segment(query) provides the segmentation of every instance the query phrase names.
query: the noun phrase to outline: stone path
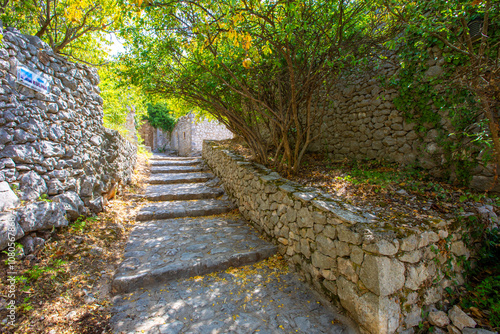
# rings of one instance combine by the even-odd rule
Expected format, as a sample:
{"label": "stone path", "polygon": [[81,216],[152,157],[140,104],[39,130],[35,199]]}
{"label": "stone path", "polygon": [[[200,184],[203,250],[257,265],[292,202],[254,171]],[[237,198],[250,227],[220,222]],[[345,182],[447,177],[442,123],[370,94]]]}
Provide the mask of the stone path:
{"label": "stone path", "polygon": [[161,173],[151,175],[150,184],[141,198],[149,201],[139,211],[136,218],[139,222],[131,233],[125,249],[124,259],[114,276],[113,287],[116,292],[111,322],[115,333],[306,333],[333,333],[354,332],[351,327],[339,322],[340,316],[320,305],[320,301],[304,283],[286,269],[276,255],[276,247],[260,238],[257,232],[237,214],[232,203],[222,197],[223,191],[217,184],[218,180],[206,170],[199,158],[178,158],[156,155],[151,159],[152,171],[162,169]]}

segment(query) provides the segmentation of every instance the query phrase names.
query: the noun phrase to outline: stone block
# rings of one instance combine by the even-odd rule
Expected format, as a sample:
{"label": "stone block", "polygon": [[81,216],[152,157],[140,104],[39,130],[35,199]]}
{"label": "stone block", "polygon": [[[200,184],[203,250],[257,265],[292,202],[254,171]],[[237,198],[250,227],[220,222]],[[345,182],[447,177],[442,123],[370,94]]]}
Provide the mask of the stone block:
{"label": "stone block", "polygon": [[339,225],[337,226],[338,238],[339,240],[345,242],[350,243],[355,245],[359,245],[361,244],[362,238],[360,234],[356,232],[351,231],[349,228],[343,225]]}
{"label": "stone block", "polygon": [[360,279],[367,288],[378,296],[387,296],[393,294],[404,286],[405,280],[405,268],[402,263],[395,259],[391,259],[387,257],[375,256],[366,254],[361,268]]}
{"label": "stone block", "polygon": [[316,239],[316,244],[319,251],[325,255],[327,255],[333,258],[337,257],[336,247],[335,249],[334,243],[331,239],[326,237],[322,235],[318,235]]}
{"label": "stone block", "polygon": [[85,211],[84,202],[80,198],[76,192],[72,191],[69,191],[62,194],[58,195],[53,198],[53,202],[60,203],[64,206],[67,217],[70,221],[75,221],[80,215],[84,215]]}
{"label": "stone block", "polygon": [[24,236],[24,232],[20,225],[18,224],[17,219],[17,212],[0,212],[0,250],[2,250],[8,246],[8,244],[23,237]]}
{"label": "stone block", "polygon": [[358,279],[358,275],[356,274],[356,270],[353,264],[350,260],[343,258],[339,257],[338,259],[337,257],[337,263],[339,272],[345,277],[354,283],[357,283]]}
{"label": "stone block", "polygon": [[312,254],[311,258],[313,266],[314,266],[321,269],[325,269],[329,270],[333,268],[336,268],[336,262],[334,258],[327,256],[323,254],[318,251],[317,251]]}
{"label": "stone block", "polygon": [[24,231],[26,233],[39,230],[48,229],[55,227],[67,226],[68,222],[65,216],[65,207],[60,203],[42,201],[29,204],[21,208],[18,213],[18,219],[17,221]]}
{"label": "stone block", "polygon": [[48,190],[45,180],[38,174],[33,171],[29,171],[31,172],[26,173],[21,177],[20,184],[20,191],[22,192],[21,199],[26,200],[34,200],[38,198],[43,194],[47,194]]}
{"label": "stone block", "polygon": [[370,292],[361,294],[355,284],[340,276],[337,280],[338,295],[342,305],[359,324],[370,333],[388,334],[395,333],[400,324],[401,309],[397,300],[387,297],[380,297]]}
{"label": "stone block", "polygon": [[363,249],[369,252],[374,253],[380,255],[392,256],[396,254],[398,252],[399,248],[399,243],[396,239],[393,243],[384,239],[380,239],[382,240],[377,240],[376,242],[369,244],[363,244]]}
{"label": "stone block", "polygon": [[0,211],[4,211],[10,209],[12,209],[16,207],[20,204],[20,200],[16,194],[14,193],[10,187],[9,183],[8,183],[4,181],[0,183]]}
{"label": "stone block", "polygon": [[456,326],[459,330],[463,330],[465,327],[469,327],[474,328],[477,324],[473,319],[464,312],[463,311],[459,306],[455,305],[448,313],[448,316],[454,326]]}

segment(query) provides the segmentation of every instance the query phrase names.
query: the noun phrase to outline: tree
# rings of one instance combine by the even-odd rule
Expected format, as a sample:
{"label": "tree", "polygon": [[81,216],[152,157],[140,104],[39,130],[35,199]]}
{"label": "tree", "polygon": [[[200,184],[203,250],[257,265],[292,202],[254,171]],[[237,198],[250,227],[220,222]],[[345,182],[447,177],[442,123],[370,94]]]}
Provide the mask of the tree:
{"label": "tree", "polygon": [[329,107],[332,82],[346,63],[360,55],[369,54],[374,47],[390,36],[391,24],[382,24],[386,14],[374,0],[361,2],[314,0],[297,2],[288,0],[266,1],[181,1],[165,3],[152,1],[141,5],[145,12],[138,17],[134,29],[126,30],[133,42],[130,53],[122,60],[128,65],[124,75],[147,92],[165,97],[179,97],[209,112],[236,134],[244,138],[260,163],[267,163],[269,149],[273,149],[277,167],[293,173],[298,170],[303,155],[320,130],[322,115]]}
{"label": "tree", "polygon": [[160,128],[168,132],[172,132],[175,126],[177,120],[173,115],[173,110],[169,108],[168,104],[164,102],[154,103],[156,104],[147,103],[147,115],[144,116],[144,119],[148,120],[151,125],[156,128]]}
{"label": "tree", "polygon": [[123,135],[128,138],[128,130],[124,127],[128,114],[134,109],[136,122],[137,126],[146,114],[146,100],[143,94],[137,87],[127,86],[118,80],[115,74],[116,68],[121,65],[113,63],[100,69],[99,74],[101,78],[99,86],[101,90],[101,96],[104,100],[103,105],[104,116],[103,121],[105,127],[117,130]]}
{"label": "tree", "polygon": [[54,52],[80,61],[95,64],[104,62],[106,57],[105,46],[110,42],[104,37],[109,33],[118,29],[124,22],[126,10],[117,0],[5,0],[0,3],[0,18],[5,25],[17,28],[23,33],[37,36],[49,44]]}

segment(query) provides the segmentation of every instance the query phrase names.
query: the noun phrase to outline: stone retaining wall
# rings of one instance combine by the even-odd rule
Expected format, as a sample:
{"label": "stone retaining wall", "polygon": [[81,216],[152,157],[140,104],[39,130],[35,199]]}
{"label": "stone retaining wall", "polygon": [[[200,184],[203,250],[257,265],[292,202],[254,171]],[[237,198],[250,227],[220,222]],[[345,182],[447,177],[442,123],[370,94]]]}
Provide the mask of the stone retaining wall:
{"label": "stone retaining wall", "polygon": [[392,333],[410,331],[422,321],[422,310],[428,310],[442,300],[445,288],[463,284],[461,261],[470,258],[470,252],[461,239],[462,231],[452,228],[452,222],[436,219],[425,224],[398,226],[382,221],[369,213],[313,188],[308,188],[287,180],[263,166],[248,162],[238,155],[219,147],[217,143],[204,141],[203,157],[214,172],[223,181],[226,191],[238,206],[243,216],[278,245],[279,251],[316,289],[338,306],[343,306],[362,329],[372,333]]}
{"label": "stone retaining wall", "polygon": [[[97,70],[81,64],[75,64],[55,55],[49,47],[37,37],[23,35],[12,30],[3,33],[3,46],[0,51],[0,180],[13,184],[19,183],[23,187],[23,176],[32,171],[41,177],[46,185],[48,195],[57,195],[70,190],[79,194],[84,200],[88,201],[108,193],[119,183],[126,183],[130,181],[136,158],[136,147],[121,137],[118,132],[104,128],[102,123],[103,115]],[[19,84],[16,79],[18,64],[46,74],[53,80],[49,94],[44,95]]]}
{"label": "stone retaining wall", "polygon": [[[8,244],[7,231],[15,230],[15,240],[34,231],[65,225],[82,214],[102,211],[106,200],[115,194],[118,187],[131,181],[132,173],[135,166],[137,148],[118,133],[103,126],[102,100],[98,86],[99,78],[96,69],[80,64],[76,64],[54,54],[48,45],[36,37],[24,35],[10,28],[4,31],[0,50],[0,194],[9,196],[0,196],[0,211],[16,209],[8,212],[0,212],[0,250]],[[22,64],[37,73],[45,74],[52,82],[48,93],[41,93],[22,85],[17,79],[17,71]],[[38,201],[42,195],[49,195],[50,202]],[[26,202],[20,207],[20,199]]]}
{"label": "stone retaining wall", "polygon": [[[415,164],[428,170],[432,175],[449,179],[451,182],[460,181],[460,173],[455,170],[453,165],[447,166],[450,156],[460,157],[464,146],[470,144],[471,138],[465,138],[462,147],[452,154],[447,153],[440,142],[446,139],[457,141],[448,135],[456,132],[449,119],[450,110],[441,110],[430,101],[426,101],[433,111],[441,116],[440,125],[424,124],[426,131],[416,131],[417,124],[406,122],[403,113],[395,107],[393,100],[400,95],[396,89],[389,88],[382,84],[381,78],[390,78],[399,71],[399,61],[396,55],[392,55],[386,60],[371,64],[372,69],[358,68],[347,70],[333,83],[332,94],[329,102],[331,106],[322,118],[316,117],[321,126],[319,137],[310,146],[311,151],[328,153],[330,159],[381,159],[406,165]],[[477,149],[474,157],[463,158],[470,162],[476,159],[479,164],[469,172],[471,176],[469,186],[475,190],[500,192],[500,187],[496,181],[495,166],[491,163],[487,165],[478,159],[479,149]],[[429,50],[428,68],[424,76],[429,79],[438,77],[443,74],[442,66],[445,61],[439,48],[435,47]],[[420,85],[430,85],[430,82],[421,82]]]}

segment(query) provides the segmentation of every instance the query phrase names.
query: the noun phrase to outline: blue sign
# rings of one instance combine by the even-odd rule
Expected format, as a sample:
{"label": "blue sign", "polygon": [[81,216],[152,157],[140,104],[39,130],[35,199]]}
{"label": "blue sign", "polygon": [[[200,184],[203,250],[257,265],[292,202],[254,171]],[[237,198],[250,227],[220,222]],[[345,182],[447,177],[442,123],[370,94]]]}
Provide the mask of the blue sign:
{"label": "blue sign", "polygon": [[17,78],[19,83],[27,87],[39,92],[46,94],[50,93],[50,85],[52,81],[50,77],[42,73],[34,71],[23,65],[18,65],[17,70]]}

